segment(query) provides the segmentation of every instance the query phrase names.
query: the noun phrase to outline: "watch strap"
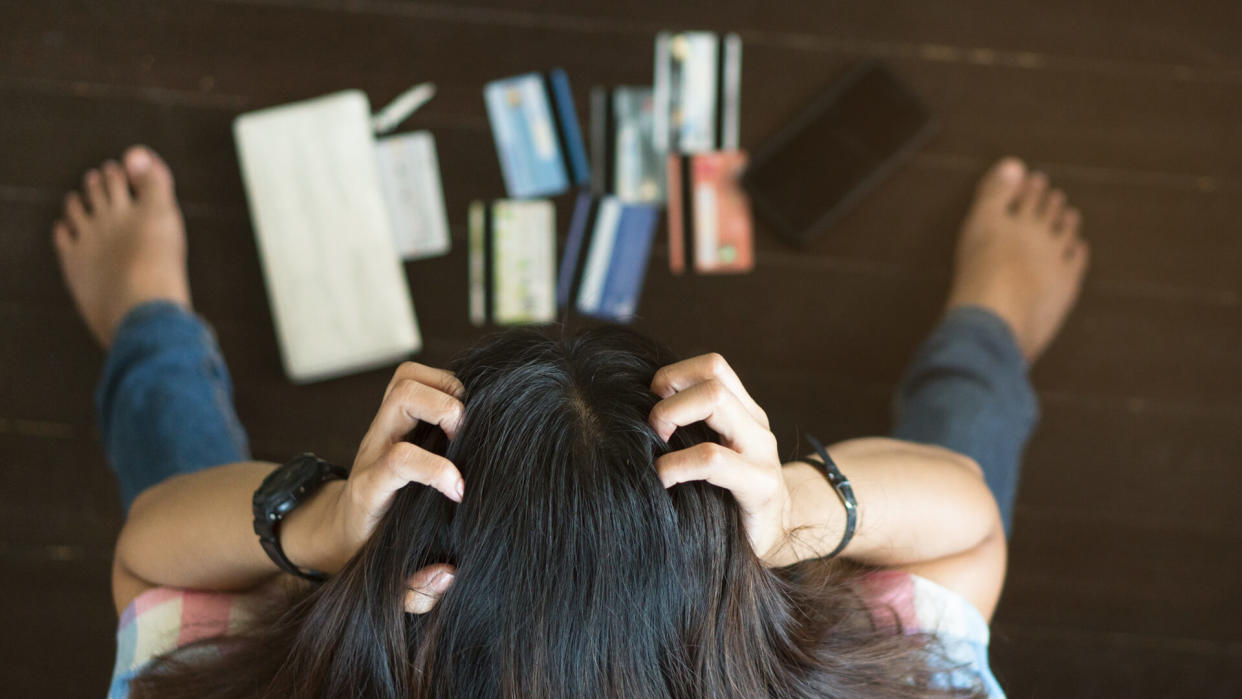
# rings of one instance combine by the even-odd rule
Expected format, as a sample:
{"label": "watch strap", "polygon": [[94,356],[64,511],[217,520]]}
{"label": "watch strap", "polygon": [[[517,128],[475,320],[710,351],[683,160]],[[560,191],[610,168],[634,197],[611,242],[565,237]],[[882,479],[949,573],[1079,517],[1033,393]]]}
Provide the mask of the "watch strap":
{"label": "watch strap", "polygon": [[[294,564],[284,552],[279,539],[280,524],[291,511],[303,503],[326,482],[348,478],[348,470],[324,460],[310,453],[303,453],[279,467],[269,475],[256,493],[253,504],[254,523],[253,527],[263,549],[277,566],[288,573],[316,582],[323,582],[329,577],[326,573],[312,569],[303,569]],[[280,470],[292,468],[308,461],[315,465],[315,469],[302,481],[291,485],[287,496],[293,499],[293,505],[279,512],[271,508],[272,498],[262,496],[264,490]]]}
{"label": "watch strap", "polygon": [[823,461],[817,462],[811,459],[801,458],[795,460],[812,465],[823,474],[841,501],[846,511],[846,520],[845,529],[841,540],[832,552],[828,553],[824,558],[833,558],[842,552],[855,535],[858,518],[858,511],[857,500],[849,481],[839,469],[822,444],[814,436],[807,434],[807,440]]}

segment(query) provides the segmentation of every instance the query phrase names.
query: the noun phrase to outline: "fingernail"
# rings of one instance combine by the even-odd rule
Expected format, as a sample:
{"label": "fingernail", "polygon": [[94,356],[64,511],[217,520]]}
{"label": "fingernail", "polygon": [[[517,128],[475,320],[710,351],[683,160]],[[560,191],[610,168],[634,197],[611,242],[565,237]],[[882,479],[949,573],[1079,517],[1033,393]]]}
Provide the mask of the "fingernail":
{"label": "fingernail", "polygon": [[457,502],[461,502],[464,496],[464,480],[459,478],[456,484],[455,488],[455,492],[457,496]]}
{"label": "fingernail", "polygon": [[434,578],[431,582],[430,587],[438,594],[442,594],[451,584],[455,578],[454,574],[442,569]]}

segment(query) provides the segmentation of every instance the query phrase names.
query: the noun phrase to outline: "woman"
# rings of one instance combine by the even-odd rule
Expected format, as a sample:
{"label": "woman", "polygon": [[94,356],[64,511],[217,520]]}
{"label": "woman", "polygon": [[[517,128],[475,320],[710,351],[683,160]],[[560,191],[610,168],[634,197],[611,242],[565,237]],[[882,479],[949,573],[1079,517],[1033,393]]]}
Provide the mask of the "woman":
{"label": "woman", "polygon": [[[1037,415],[1026,366],[1045,349],[1072,305],[1087,261],[1076,210],[1015,159],[1002,160],[985,176],[961,237],[948,313],[918,353],[898,392],[895,439],[860,439],[833,445],[824,454],[782,465],[765,415],[724,359],[714,354],[678,361],[658,346],[626,331],[606,328],[561,341],[522,331],[495,336],[457,359],[451,372],[407,362],[396,371],[348,475],[325,465],[291,512],[262,509],[291,467],[248,461],[246,439],[233,411],[228,373],[207,327],[190,312],[183,227],[167,166],[149,149],[138,147],[86,174],[83,194],[71,193],[52,232],[69,288],[87,324],[109,352],[97,398],[104,441],[129,514],[115,552],[113,593],[121,619],[112,696],[739,696],[1001,696],[986,662],[987,627],[1003,584],[1006,543],[1021,451]],[[836,463],[857,496],[856,532],[851,523],[821,457]]]}

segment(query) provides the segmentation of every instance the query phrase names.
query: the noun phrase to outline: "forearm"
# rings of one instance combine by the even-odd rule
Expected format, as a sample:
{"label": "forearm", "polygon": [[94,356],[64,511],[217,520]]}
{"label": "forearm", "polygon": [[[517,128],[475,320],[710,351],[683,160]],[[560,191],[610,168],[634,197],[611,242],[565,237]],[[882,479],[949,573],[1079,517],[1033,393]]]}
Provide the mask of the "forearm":
{"label": "forearm", "polygon": [[[263,582],[280,571],[262,548],[253,530],[252,496],[265,477],[275,468],[275,463],[245,462],[220,466],[172,478],[143,492],[135,501],[117,544],[117,561],[133,575],[153,585],[222,590],[241,590]],[[334,496],[342,482],[330,482],[280,524],[281,545],[294,563],[306,566],[323,565],[329,558],[321,531],[326,500]]]}
{"label": "forearm", "polygon": [[[1001,531],[999,510],[977,466],[967,458],[939,448],[887,439],[863,439],[836,444],[827,449],[852,486],[858,502],[858,521],[855,536],[840,555],[865,563],[883,566],[895,566],[931,560],[969,550]],[[845,529],[846,515],[839,498],[820,472],[808,464],[795,463],[785,467],[785,476],[791,499],[791,539],[780,557],[779,565],[828,554],[837,546]]]}

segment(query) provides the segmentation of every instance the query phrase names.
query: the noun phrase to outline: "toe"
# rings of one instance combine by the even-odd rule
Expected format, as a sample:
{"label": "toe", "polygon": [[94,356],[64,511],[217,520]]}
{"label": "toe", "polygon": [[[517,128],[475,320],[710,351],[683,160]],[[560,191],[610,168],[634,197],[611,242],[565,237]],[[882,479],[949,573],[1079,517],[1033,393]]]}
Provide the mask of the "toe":
{"label": "toe", "polygon": [[89,220],[81,196],[76,192],[71,192],[65,196],[65,213],[66,219],[72,227],[74,231],[79,237],[88,230]]}
{"label": "toe", "polygon": [[1035,172],[1026,178],[1016,201],[1018,213],[1024,216],[1034,216],[1042,203],[1048,183],[1046,175],[1040,172]]}
{"label": "toe", "polygon": [[148,201],[171,200],[173,196],[173,180],[171,172],[162,159],[152,150],[144,146],[133,146],[127,150],[124,156],[125,169],[132,183],[139,202]]}
{"label": "toe", "polygon": [[86,195],[86,201],[89,203],[91,212],[96,214],[105,209],[108,205],[108,201],[102,174],[98,170],[92,169],[87,172],[83,179],[83,189]]}
{"label": "toe", "polygon": [[978,197],[981,202],[996,202],[1005,207],[1011,205],[1021,186],[1026,169],[1024,163],[1019,159],[1011,156],[999,160],[981,179],[978,186]]}
{"label": "toe", "polygon": [[1056,229],[1056,223],[1061,217],[1065,207],[1066,197],[1063,191],[1056,189],[1048,194],[1039,213],[1041,218],[1053,224],[1054,232]]}
{"label": "toe", "polygon": [[54,244],[57,250],[62,256],[68,252],[73,246],[74,240],[70,227],[62,220],[58,220],[53,224],[52,231],[52,235]]}
{"label": "toe", "polygon": [[130,202],[130,196],[128,184],[125,173],[118,162],[110,159],[103,164],[103,176],[108,197],[113,206],[124,206]]}
{"label": "toe", "polygon": [[1081,215],[1078,209],[1071,207],[1063,209],[1054,220],[1053,226],[1055,231],[1059,234],[1068,234],[1066,237],[1071,239],[1076,238],[1081,222]]}
{"label": "toe", "polygon": [[1076,275],[1081,275],[1088,265],[1090,256],[1090,246],[1085,240],[1078,238],[1073,241],[1066,249],[1064,253],[1064,258],[1069,265],[1074,269]]}

